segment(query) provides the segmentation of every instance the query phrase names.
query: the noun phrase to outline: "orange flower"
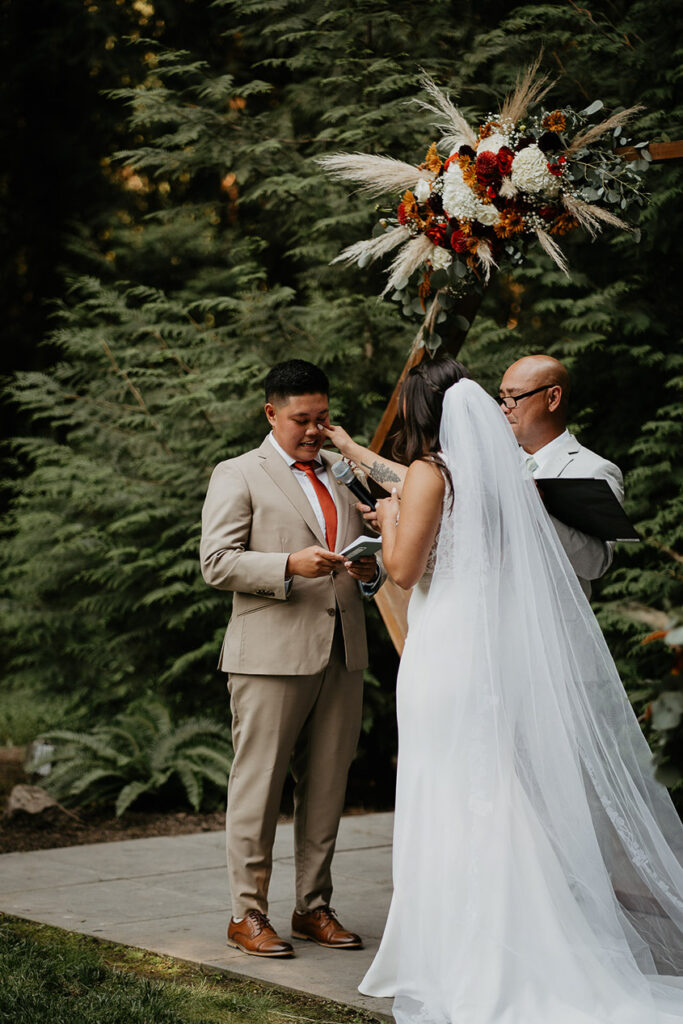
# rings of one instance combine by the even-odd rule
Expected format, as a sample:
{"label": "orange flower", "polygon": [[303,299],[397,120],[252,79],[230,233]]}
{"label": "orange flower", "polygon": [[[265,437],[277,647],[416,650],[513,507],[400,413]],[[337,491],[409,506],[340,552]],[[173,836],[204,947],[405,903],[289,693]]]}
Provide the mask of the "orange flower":
{"label": "orange flower", "polygon": [[440,173],[442,166],[442,162],[438,155],[436,142],[433,142],[428,149],[424,162],[419,165],[419,169],[426,169],[436,174]]}
{"label": "orange flower", "polygon": [[494,231],[499,238],[508,238],[524,231],[525,224],[523,215],[518,211],[514,209],[508,209],[500,212],[498,221],[494,226]]}
{"label": "orange flower", "polygon": [[662,639],[666,637],[668,630],[658,630],[651,633],[644,638],[641,642],[642,646],[648,644],[656,640]]}
{"label": "orange flower", "polygon": [[429,271],[425,273],[422,283],[419,287],[418,293],[423,311],[426,311],[426,300],[432,291],[429,278],[430,278],[430,273]]}
{"label": "orange flower", "polygon": [[566,126],[566,117],[561,111],[555,110],[544,117],[542,124],[543,130],[554,132],[560,132],[564,130]]}
{"label": "orange flower", "polygon": [[501,127],[500,123],[496,121],[490,121],[481,127],[479,135],[479,139],[480,141],[487,138],[491,135],[498,129]]}
{"label": "orange flower", "polygon": [[407,219],[409,219],[417,216],[417,203],[411,190],[407,190],[403,196],[402,203],[404,210],[404,214]]}
{"label": "orange flower", "polygon": [[577,219],[568,213],[563,213],[552,224],[549,229],[551,235],[563,235],[573,230],[579,226]]}

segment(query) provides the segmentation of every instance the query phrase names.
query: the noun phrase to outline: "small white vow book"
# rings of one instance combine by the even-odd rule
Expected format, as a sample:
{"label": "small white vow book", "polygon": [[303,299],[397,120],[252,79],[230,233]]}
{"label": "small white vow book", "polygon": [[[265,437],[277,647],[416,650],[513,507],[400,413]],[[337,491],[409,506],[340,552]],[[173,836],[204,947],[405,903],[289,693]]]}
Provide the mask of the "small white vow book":
{"label": "small white vow book", "polygon": [[380,537],[373,537],[364,535],[357,538],[338,553],[348,560],[353,562],[363,557],[368,557],[373,555],[381,549],[382,542]]}

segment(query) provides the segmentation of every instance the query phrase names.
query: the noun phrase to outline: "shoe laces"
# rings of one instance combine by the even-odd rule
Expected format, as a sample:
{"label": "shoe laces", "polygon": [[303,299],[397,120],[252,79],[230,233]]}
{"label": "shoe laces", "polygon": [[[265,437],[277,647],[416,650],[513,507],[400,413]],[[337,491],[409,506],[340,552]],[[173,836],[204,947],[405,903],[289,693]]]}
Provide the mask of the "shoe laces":
{"label": "shoe laces", "polygon": [[268,918],[264,913],[255,909],[251,909],[246,915],[254,924],[256,930],[256,934],[260,934],[265,928],[270,928],[272,927]]}
{"label": "shoe laces", "polygon": [[325,923],[329,923],[331,922],[339,925],[339,922],[336,917],[336,913],[334,909],[328,906],[325,906],[314,909],[313,913],[319,917]]}

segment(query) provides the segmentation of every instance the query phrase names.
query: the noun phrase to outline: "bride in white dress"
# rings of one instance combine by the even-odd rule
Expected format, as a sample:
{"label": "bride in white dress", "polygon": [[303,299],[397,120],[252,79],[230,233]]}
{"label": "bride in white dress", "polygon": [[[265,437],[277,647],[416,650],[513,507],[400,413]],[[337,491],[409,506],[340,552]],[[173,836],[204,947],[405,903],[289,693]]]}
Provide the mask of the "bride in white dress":
{"label": "bride in white dress", "polygon": [[515,437],[496,403],[450,359],[419,364],[403,391],[403,440],[422,434],[422,449],[406,474],[393,467],[403,494],[377,503],[386,569],[401,586],[413,587],[407,639],[398,677],[399,751],[393,862],[394,894],[381,946],[359,989],[368,996],[394,996],[394,1015],[399,1024],[681,1024],[683,1020],[683,830],[666,790],[653,779],[650,754],[601,633],[532,481],[520,463]]}

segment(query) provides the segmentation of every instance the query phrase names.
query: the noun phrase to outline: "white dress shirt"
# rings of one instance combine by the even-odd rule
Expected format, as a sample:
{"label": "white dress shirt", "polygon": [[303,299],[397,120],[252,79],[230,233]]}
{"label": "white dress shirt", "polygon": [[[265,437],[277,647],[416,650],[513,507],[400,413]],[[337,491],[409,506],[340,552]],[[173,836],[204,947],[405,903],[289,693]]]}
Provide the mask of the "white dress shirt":
{"label": "white dress shirt", "polygon": [[[294,467],[294,463],[298,461],[286,453],[274,437],[272,431],[267,437],[276,450],[290,467],[310,504],[315,515],[323,536],[326,536],[326,526],[324,514],[314,487],[307,473]],[[312,464],[317,478],[326,488],[334,501],[334,493],[331,488],[326,468],[320,460],[313,460]]]}
{"label": "white dress shirt", "polygon": [[[267,436],[272,445],[290,467],[292,472],[299,483],[313,510],[321,530],[323,536],[326,536],[326,526],[324,514],[314,487],[307,473],[294,467],[294,463],[298,461],[286,453],[274,437],[272,432]],[[333,500],[335,499],[334,491],[332,490],[326,468],[321,461],[313,460],[312,462],[316,476],[329,492]],[[378,563],[376,572],[372,580],[366,583],[358,581],[359,588],[364,596],[369,597],[374,595],[380,580],[381,571]],[[292,577],[287,576],[285,580],[287,593],[289,593],[292,583]]]}

